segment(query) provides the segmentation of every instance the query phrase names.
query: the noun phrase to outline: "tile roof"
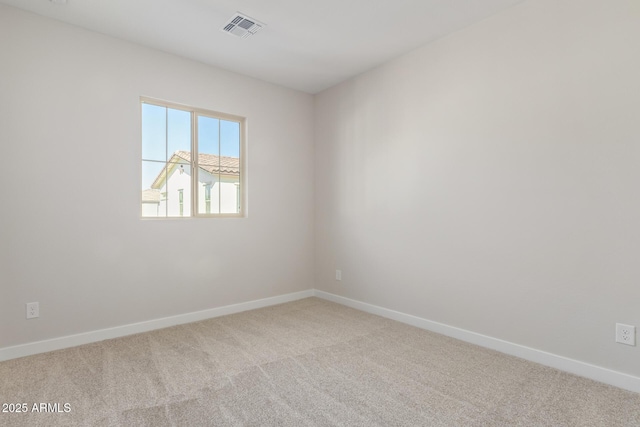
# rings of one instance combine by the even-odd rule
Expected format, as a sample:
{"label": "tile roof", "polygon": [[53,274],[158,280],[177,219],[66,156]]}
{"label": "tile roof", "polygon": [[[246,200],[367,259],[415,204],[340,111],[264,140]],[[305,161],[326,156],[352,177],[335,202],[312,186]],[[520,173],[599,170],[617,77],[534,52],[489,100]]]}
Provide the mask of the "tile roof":
{"label": "tile roof", "polygon": [[[239,176],[240,170],[240,159],[236,157],[220,156],[200,153],[198,157],[198,167],[212,174],[232,175]],[[191,152],[187,151],[176,151],[171,157],[166,166],[160,172],[155,179],[151,187],[153,189],[160,189],[168,175],[169,177],[177,165],[184,162],[191,163]]]}
{"label": "tile roof", "polygon": [[[235,157],[219,156],[200,153],[198,156],[198,166],[202,169],[210,173],[219,173],[233,175],[239,175],[239,158]],[[191,153],[187,151],[176,151],[168,162],[174,162],[178,160],[174,157],[177,157],[189,162],[191,161]]]}

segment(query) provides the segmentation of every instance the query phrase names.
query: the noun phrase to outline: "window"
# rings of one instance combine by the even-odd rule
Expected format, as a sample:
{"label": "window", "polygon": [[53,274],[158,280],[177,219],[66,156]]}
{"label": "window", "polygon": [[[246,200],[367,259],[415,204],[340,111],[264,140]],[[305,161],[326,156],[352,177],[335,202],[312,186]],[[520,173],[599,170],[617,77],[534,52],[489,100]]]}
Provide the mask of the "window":
{"label": "window", "polygon": [[205,213],[210,213],[211,211],[211,183],[206,183],[204,184],[205,192]]}
{"label": "window", "polygon": [[145,98],[141,98],[142,132],[142,149],[141,168],[142,174],[141,213],[142,217],[189,217],[200,216],[209,217],[232,216],[243,216],[244,172],[244,148],[245,118]]}
{"label": "window", "polygon": [[184,216],[184,198],[183,189],[179,189],[178,191],[179,199],[179,214],[180,216]]}

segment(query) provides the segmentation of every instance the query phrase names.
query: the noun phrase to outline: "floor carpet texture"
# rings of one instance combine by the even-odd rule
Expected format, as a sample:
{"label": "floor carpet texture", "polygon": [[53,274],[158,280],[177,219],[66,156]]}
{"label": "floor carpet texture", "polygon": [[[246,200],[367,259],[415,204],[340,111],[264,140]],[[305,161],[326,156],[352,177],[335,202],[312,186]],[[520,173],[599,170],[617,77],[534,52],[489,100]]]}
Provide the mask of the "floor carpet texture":
{"label": "floor carpet texture", "polygon": [[312,298],[58,351],[0,362],[0,403],[15,411],[18,404],[27,412],[0,413],[0,426],[15,426],[337,426],[640,426],[640,394],[626,391],[323,300]]}

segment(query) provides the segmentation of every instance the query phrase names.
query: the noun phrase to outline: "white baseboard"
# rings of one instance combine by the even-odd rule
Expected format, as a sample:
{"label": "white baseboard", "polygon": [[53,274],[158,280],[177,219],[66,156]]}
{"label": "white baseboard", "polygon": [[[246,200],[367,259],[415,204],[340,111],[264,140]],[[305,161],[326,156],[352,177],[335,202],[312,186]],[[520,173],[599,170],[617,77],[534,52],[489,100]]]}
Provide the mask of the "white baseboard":
{"label": "white baseboard", "polygon": [[635,392],[640,393],[640,378],[594,365],[517,344],[392,310],[318,290],[311,289],[304,291],[189,313],[132,324],[29,343],[10,347],[0,348],[0,362],[12,359],[76,346],[202,320],[293,301],[314,296],[360,310],[424,329],[547,366]]}
{"label": "white baseboard", "polygon": [[517,357],[597,381],[635,392],[640,393],[640,378],[605,368],[550,353],[451,326],[355,300],[318,290],[314,290],[314,296],[366,312],[377,315],[434,332]]}
{"label": "white baseboard", "polygon": [[194,312],[168,317],[110,328],[40,341],[10,347],[0,348],[0,362],[11,359],[57,350],[110,339],[193,322],[240,312],[279,304],[293,301],[313,296],[314,291],[312,289],[303,291],[241,303]]}

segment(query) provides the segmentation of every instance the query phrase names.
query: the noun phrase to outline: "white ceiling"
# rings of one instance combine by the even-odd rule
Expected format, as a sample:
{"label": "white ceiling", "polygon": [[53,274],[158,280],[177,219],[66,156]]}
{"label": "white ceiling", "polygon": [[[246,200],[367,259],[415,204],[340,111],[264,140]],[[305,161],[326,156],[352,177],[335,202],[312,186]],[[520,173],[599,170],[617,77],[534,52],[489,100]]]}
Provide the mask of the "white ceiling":
{"label": "white ceiling", "polygon": [[[0,2],[68,23],[284,86],[310,93],[316,93],[424,44],[465,27],[524,0],[200,0],[68,0],[67,5],[57,5],[48,0],[0,0]],[[237,10],[268,25],[253,37],[241,39],[222,32],[220,29]]]}

